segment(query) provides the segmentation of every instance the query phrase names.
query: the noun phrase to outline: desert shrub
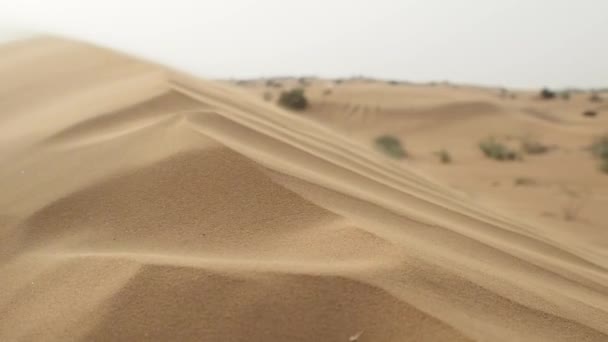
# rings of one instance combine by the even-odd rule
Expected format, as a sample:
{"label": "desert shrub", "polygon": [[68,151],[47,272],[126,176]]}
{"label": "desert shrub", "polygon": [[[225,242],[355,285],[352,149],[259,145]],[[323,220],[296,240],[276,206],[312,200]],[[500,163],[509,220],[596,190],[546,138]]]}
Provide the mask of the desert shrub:
{"label": "desert shrub", "polygon": [[608,174],[608,159],[604,159],[600,164],[600,170],[603,172]]}
{"label": "desert shrub", "polygon": [[435,153],[435,154],[439,159],[441,163],[446,164],[453,162],[451,156],[447,150],[443,149],[436,152]]}
{"label": "desert shrub", "polygon": [[543,88],[540,93],[540,97],[543,99],[553,99],[556,97],[556,93],[553,91],[547,88]]}
{"label": "desert shrub", "polygon": [[600,159],[600,163],[599,167],[602,172],[608,173],[608,135],[599,138],[592,144],[591,149],[592,154],[596,157]]}
{"label": "desert shrub", "polygon": [[300,88],[296,88],[291,90],[282,92],[279,98],[279,104],[287,108],[295,110],[305,110],[308,106],[308,101],[304,93],[304,90]]}
{"label": "desert shrub", "polygon": [[584,112],[583,111],[583,116],[588,117],[593,117],[597,116],[597,112],[592,110],[588,110]]}
{"label": "desert shrub", "polygon": [[272,93],[268,91],[266,92],[264,92],[263,97],[264,100],[267,101],[271,101],[273,97]]}
{"label": "desert shrub", "polygon": [[267,87],[280,88],[282,87],[282,84],[279,82],[275,80],[270,79],[266,81],[266,85]]}
{"label": "desert shrub", "polygon": [[310,83],[307,78],[303,77],[302,77],[298,79],[298,83],[301,85],[299,86],[306,87],[310,85]]}
{"label": "desert shrub", "polygon": [[602,101],[602,97],[597,93],[596,92],[592,93],[589,99],[592,102],[600,102]]}
{"label": "desert shrub", "polygon": [[605,135],[595,140],[591,147],[591,151],[595,157],[599,158],[603,160],[608,160],[608,135]]}
{"label": "desert shrub", "polygon": [[330,88],[326,89],[323,91],[323,95],[326,96],[333,94],[332,93],[332,89],[328,89]]}
{"label": "desert shrub", "polygon": [[496,160],[501,161],[507,161],[519,159],[518,153],[507,146],[497,141],[493,138],[488,138],[479,143],[479,147],[486,157]]}
{"label": "desert shrub", "polygon": [[570,93],[568,91],[564,91],[560,93],[560,97],[564,100],[569,100],[570,98]]}
{"label": "desert shrub", "polygon": [[524,153],[529,154],[542,154],[546,153],[550,151],[550,147],[536,140],[531,139],[529,138],[525,138],[521,143],[521,148]]}
{"label": "desert shrub", "polygon": [[515,179],[514,184],[517,186],[528,186],[535,185],[536,183],[536,181],[534,179],[526,177],[519,177]]}
{"label": "desert shrub", "polygon": [[376,147],[389,156],[398,159],[402,159],[407,157],[407,154],[401,143],[399,139],[393,136],[389,135],[385,135],[375,139],[375,143]]}
{"label": "desert shrub", "polygon": [[393,86],[395,86],[399,85],[399,82],[394,80],[391,80],[386,83]]}

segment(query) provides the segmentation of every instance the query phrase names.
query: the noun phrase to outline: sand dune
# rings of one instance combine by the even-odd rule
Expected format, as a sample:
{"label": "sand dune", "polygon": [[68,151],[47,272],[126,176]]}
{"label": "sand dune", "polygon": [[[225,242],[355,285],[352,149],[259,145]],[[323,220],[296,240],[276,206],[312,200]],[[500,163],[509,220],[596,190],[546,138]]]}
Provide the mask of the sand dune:
{"label": "sand dune", "polygon": [[[608,260],[606,231],[596,230],[593,241],[517,216],[461,194],[419,167],[391,162],[357,139],[382,131],[399,114],[397,107],[380,109],[375,103],[359,104],[353,120],[371,127],[365,132],[350,121],[354,139],[335,129],[340,119],[319,121],[289,113],[249,92],[218,82],[205,82],[157,65],[81,43],[51,38],[37,38],[0,46],[0,109],[0,280],[0,340],[57,340],[336,341],[608,341]],[[489,101],[482,91],[463,102],[448,92],[433,103],[412,95],[411,120],[399,124],[402,131],[417,133],[421,142],[449,129],[457,131],[499,121],[506,109]],[[543,121],[538,125],[558,125],[518,109],[516,122]],[[445,118],[445,111],[455,112],[455,117]]]}

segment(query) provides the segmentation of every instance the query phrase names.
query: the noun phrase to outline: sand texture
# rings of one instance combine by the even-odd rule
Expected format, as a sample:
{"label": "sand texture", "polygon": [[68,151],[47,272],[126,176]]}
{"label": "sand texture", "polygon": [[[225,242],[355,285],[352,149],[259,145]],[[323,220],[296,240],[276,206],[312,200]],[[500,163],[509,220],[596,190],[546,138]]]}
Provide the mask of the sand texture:
{"label": "sand texture", "polygon": [[[582,146],[608,126],[607,114],[592,120],[538,107],[533,99],[503,100],[488,90],[469,87],[391,85],[355,80],[335,87],[331,95],[322,95],[323,81],[311,85],[312,107],[307,113],[293,113],[261,99],[262,85],[235,86],[226,82],[202,81],[179,72],[79,42],[43,37],[0,45],[0,341],[282,341],[608,341],[608,176],[600,174]],[[520,134],[524,128],[562,146],[560,151],[517,163],[503,164],[482,159],[475,140],[487,134]],[[405,137],[412,161],[395,161],[377,152],[369,140],[386,132]],[[570,222],[559,217],[563,200],[559,184],[590,191],[579,219]],[[456,154],[453,166],[440,165],[430,153],[446,145]],[[538,178],[539,186],[516,187],[509,184],[517,174]],[[584,110],[583,98],[567,103],[574,110]]]}

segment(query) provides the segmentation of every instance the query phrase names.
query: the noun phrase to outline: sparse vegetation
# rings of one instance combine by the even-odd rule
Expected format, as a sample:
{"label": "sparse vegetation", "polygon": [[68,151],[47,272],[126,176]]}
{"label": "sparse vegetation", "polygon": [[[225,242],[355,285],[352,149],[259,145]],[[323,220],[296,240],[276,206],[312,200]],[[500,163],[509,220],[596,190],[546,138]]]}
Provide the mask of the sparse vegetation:
{"label": "sparse vegetation", "polygon": [[281,88],[282,86],[282,84],[280,82],[270,79],[266,81],[266,86],[268,87],[277,88]]}
{"label": "sparse vegetation", "polygon": [[593,92],[590,97],[589,100],[592,102],[602,102],[603,99],[602,98],[597,92]]}
{"label": "sparse vegetation", "polygon": [[534,179],[526,177],[519,177],[515,179],[514,184],[517,186],[531,186],[536,184],[537,183]]}
{"label": "sparse vegetation", "polygon": [[583,111],[583,116],[588,117],[593,117],[597,116],[597,112],[592,110],[588,110],[584,112]]}
{"label": "sparse vegetation", "polygon": [[521,143],[521,148],[524,153],[529,154],[542,154],[546,153],[550,151],[550,146],[544,144],[536,140],[529,138],[524,138]]}
{"label": "sparse vegetation", "polygon": [[608,159],[605,159],[601,162],[600,167],[600,171],[601,171],[608,174]]}
{"label": "sparse vegetation", "polygon": [[452,162],[452,160],[451,156],[447,150],[443,149],[442,150],[436,151],[435,154],[439,159],[441,163],[446,164],[448,164]]}
{"label": "sparse vegetation", "polygon": [[599,169],[603,172],[608,174],[608,135],[604,135],[596,140],[591,147],[591,152],[595,157],[600,159],[600,164]]}
{"label": "sparse vegetation", "polygon": [[520,155],[514,150],[503,144],[499,142],[494,138],[488,138],[479,143],[479,147],[486,157],[496,160],[501,161],[510,161],[519,159]]}
{"label": "sparse vegetation", "polygon": [[560,97],[564,100],[570,100],[570,92],[566,91],[562,91],[560,94]]}
{"label": "sparse vegetation", "polygon": [[400,140],[393,136],[389,135],[385,135],[375,139],[375,143],[376,147],[380,149],[384,153],[393,158],[398,159],[402,159],[407,157],[407,153],[401,144]]}
{"label": "sparse vegetation", "polygon": [[291,90],[282,92],[279,98],[279,104],[287,108],[295,110],[303,110],[307,108],[309,104],[304,92],[304,90],[300,88],[296,88]]}
{"label": "sparse vegetation", "polygon": [[324,90],[323,93],[324,96],[327,96],[332,94],[332,89],[327,88],[327,89]]}
{"label": "sparse vegetation", "polygon": [[499,88],[499,92],[498,96],[503,99],[516,99],[517,97],[517,95],[513,92],[506,88]]}
{"label": "sparse vegetation", "polygon": [[608,134],[599,138],[592,144],[591,148],[591,152],[592,152],[594,156],[603,160],[608,160]]}
{"label": "sparse vegetation", "polygon": [[298,84],[299,82],[300,86],[305,87],[309,86],[310,84],[309,80],[307,79],[308,78],[302,77],[298,79]]}
{"label": "sparse vegetation", "polygon": [[543,88],[540,93],[540,94],[541,99],[550,100],[548,99],[553,99],[556,97],[556,93],[553,91],[547,88]]}

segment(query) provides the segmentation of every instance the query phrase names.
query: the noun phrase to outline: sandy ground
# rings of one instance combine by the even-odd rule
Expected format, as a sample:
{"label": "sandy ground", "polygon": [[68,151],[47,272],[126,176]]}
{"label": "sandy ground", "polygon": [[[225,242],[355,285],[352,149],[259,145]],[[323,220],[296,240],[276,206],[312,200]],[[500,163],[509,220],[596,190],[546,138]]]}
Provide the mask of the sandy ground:
{"label": "sandy ground", "polygon": [[[390,85],[377,81],[353,80],[337,85],[317,79],[306,88],[313,105],[305,113],[291,113],[261,99],[263,91],[279,92],[258,81],[237,87],[227,82],[208,82],[85,44],[47,38],[5,44],[0,50],[0,341],[137,341],[141,340],[254,341],[608,341],[608,235],[607,230],[608,176],[600,174],[585,146],[608,126],[606,107],[592,120],[579,115],[589,104],[582,94],[566,102],[542,102],[523,92],[514,99],[499,98],[496,90],[450,85]],[[475,144],[488,134],[514,139],[525,133],[559,147],[546,154],[504,164],[484,159]],[[377,152],[370,140],[387,133],[401,137],[412,157],[396,162]],[[442,165],[431,152],[448,148],[455,162]],[[564,206],[581,206],[574,218],[563,218]],[[534,178],[532,184],[514,186],[516,177]]]}

